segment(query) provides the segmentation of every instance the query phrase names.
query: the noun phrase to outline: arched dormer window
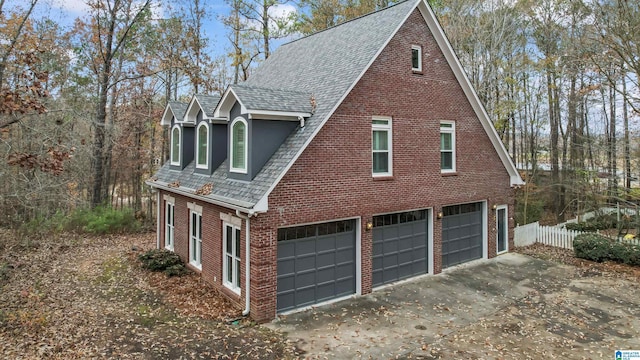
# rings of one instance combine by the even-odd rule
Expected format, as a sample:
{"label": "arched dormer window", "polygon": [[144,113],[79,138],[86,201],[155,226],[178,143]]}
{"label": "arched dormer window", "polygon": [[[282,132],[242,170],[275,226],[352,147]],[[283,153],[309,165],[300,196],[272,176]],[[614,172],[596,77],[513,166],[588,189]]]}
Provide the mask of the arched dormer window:
{"label": "arched dormer window", "polygon": [[171,134],[171,152],[170,161],[171,165],[180,165],[180,159],[181,137],[181,130],[178,125],[174,125]]}
{"label": "arched dormer window", "polygon": [[196,135],[197,133],[196,158],[197,162],[196,163],[196,168],[207,168],[209,163],[209,125],[205,122],[200,122],[197,128]]}
{"label": "arched dormer window", "polygon": [[242,117],[238,117],[232,122],[231,127],[230,161],[230,172],[247,173],[248,147],[248,124]]}

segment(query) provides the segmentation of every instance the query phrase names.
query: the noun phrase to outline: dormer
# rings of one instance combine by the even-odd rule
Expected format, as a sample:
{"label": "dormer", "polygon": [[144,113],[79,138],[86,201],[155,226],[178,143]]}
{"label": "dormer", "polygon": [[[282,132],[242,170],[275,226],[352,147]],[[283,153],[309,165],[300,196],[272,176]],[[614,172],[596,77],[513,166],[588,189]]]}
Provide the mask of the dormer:
{"label": "dormer", "polygon": [[179,122],[183,121],[188,104],[186,103],[175,101],[169,101],[166,107],[161,120],[161,126],[171,126]]}
{"label": "dormer", "polygon": [[195,162],[195,172],[204,175],[211,175],[216,168],[220,166],[226,157],[227,137],[226,121],[223,119],[217,119],[213,117],[213,113],[220,99],[220,96],[204,95],[198,95],[193,96],[185,112],[184,121],[184,125],[193,127],[193,139],[192,158]]}
{"label": "dormer", "polygon": [[311,116],[315,107],[315,101],[311,93],[278,89],[258,88],[238,84],[229,86],[214,112],[215,118],[224,118],[228,123],[228,177],[235,179],[249,181],[253,179],[293,130],[299,126],[304,127],[305,119]]}
{"label": "dormer", "polygon": [[184,157],[184,149],[189,147],[189,141],[185,141],[185,131],[183,126],[185,114],[188,104],[176,101],[169,101],[166,107],[161,120],[161,125],[170,127],[169,128],[170,150],[169,161],[171,168],[175,170],[181,170],[189,163],[190,159]]}

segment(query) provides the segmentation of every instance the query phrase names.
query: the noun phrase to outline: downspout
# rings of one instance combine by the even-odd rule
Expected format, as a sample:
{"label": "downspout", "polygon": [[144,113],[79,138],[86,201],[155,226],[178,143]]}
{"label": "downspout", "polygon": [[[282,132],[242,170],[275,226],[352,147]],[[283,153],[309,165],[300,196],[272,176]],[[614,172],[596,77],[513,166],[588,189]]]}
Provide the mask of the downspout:
{"label": "downspout", "polygon": [[157,249],[160,249],[160,242],[161,220],[161,198],[160,191],[156,191],[157,195],[157,214],[156,218],[157,222],[157,232],[156,230],[157,238]]}
{"label": "downspout", "polygon": [[245,220],[245,232],[246,236],[245,255],[245,308],[242,313],[243,316],[247,316],[250,312],[250,218],[256,214],[251,209],[247,214],[247,216],[242,215],[239,210],[236,210],[236,215],[240,218]]}

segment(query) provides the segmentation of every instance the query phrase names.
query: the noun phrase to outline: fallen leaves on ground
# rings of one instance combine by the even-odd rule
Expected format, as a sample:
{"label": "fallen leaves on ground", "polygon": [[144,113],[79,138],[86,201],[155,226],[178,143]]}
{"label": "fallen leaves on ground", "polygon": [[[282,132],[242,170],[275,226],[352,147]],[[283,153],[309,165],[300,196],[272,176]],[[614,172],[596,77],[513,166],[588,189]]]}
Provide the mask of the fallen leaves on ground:
{"label": "fallen leaves on ground", "polygon": [[516,252],[544,260],[546,260],[568,265],[576,266],[581,271],[584,276],[595,275],[603,273],[609,276],[620,277],[633,281],[640,281],[640,267],[636,267],[610,261],[599,263],[575,257],[573,250],[550,246],[538,243],[529,246],[516,248]]}
{"label": "fallen leaves on ground", "polygon": [[63,359],[106,358],[131,359],[206,358],[233,359],[276,359],[296,357],[296,348],[279,333],[254,325],[249,320],[228,322],[240,316],[240,310],[232,306],[230,302],[195,274],[172,278],[160,273],[151,273],[141,268],[137,261],[137,253],[155,246],[155,234],[121,236],[87,237],[71,234],[54,235],[49,239],[40,239],[27,244],[15,241],[10,232],[0,231],[2,250],[0,257],[0,291],[0,358],[38,359],[42,358]]}

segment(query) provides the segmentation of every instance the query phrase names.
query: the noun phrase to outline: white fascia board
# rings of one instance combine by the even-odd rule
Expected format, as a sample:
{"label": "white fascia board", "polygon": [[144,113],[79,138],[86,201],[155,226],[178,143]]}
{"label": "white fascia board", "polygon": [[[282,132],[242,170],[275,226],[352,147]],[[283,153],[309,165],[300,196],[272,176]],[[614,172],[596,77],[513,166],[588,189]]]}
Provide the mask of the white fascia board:
{"label": "white fascia board", "polygon": [[431,8],[426,2],[426,0],[419,0],[419,8],[423,17],[440,48],[472,107],[494,147],[510,177],[510,186],[517,186],[525,184],[519,174],[504,145],[500,139],[484,107],[478,97],[465,72],[436,17]]}
{"label": "white fascia board", "polygon": [[254,110],[250,109],[246,111],[252,118],[261,119],[274,120],[299,121],[300,117],[306,118],[311,117],[312,113],[300,112],[272,111],[273,110]]}
{"label": "white fascia board", "polygon": [[220,118],[210,117],[212,118],[207,118],[208,122],[212,124],[225,124],[229,121],[228,120],[227,118]]}
{"label": "white fascia board", "polygon": [[160,125],[163,126],[170,126],[171,124],[171,120],[174,116],[173,112],[169,104],[168,103],[161,119]]}
{"label": "white fascia board", "polygon": [[198,109],[202,110],[204,115],[204,111],[202,107],[198,101],[195,95],[193,95],[191,101],[190,101],[184,116],[183,123],[187,123],[194,124],[196,123],[197,110],[194,116],[193,114],[193,120],[191,120],[191,118],[190,114],[192,110],[197,105]]}
{"label": "white fascia board", "polygon": [[189,190],[173,187],[169,187],[168,184],[164,184],[149,180],[144,182],[151,187],[159,189],[184,196],[193,199],[202,201],[234,210],[238,210],[245,213],[253,212],[251,213],[264,212],[262,211],[258,211],[257,206],[246,202],[220,196],[212,197],[206,197],[194,194],[193,190],[189,189]]}
{"label": "white fascia board", "polygon": [[360,80],[393,38],[401,27],[403,26],[411,14],[422,0],[414,0],[415,2],[414,6],[407,13],[397,27],[376,53],[374,55],[355,80],[349,87],[335,105],[328,113],[311,135],[295,155],[291,161],[287,164],[284,170],[280,173],[278,177],[264,194],[258,203],[263,202],[267,203],[268,197],[297,160],[331,117]]}

